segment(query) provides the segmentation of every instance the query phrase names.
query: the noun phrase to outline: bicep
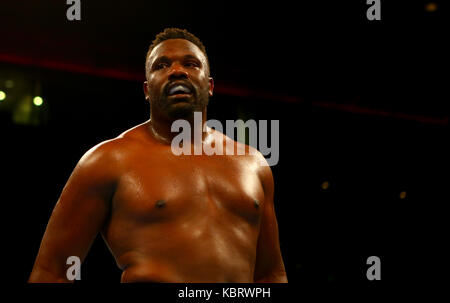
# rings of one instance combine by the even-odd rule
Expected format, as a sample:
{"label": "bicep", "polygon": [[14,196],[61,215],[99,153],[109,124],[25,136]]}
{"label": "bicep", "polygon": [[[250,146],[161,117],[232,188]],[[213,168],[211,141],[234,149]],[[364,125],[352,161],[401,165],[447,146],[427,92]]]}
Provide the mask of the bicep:
{"label": "bicep", "polygon": [[270,168],[265,167],[262,176],[264,190],[265,196],[264,207],[261,220],[260,229],[257,246],[257,251],[254,277],[255,281],[276,282],[285,282],[286,278],[284,264],[282,258],[279,241],[279,233],[277,220],[275,212],[274,201],[274,187],[272,174]]}
{"label": "bicep", "polygon": [[77,256],[83,261],[90,246],[103,225],[109,213],[109,201],[111,194],[111,187],[106,175],[102,174],[101,167],[97,167],[83,158],[74,170],[53,210],[41,243],[40,249],[35,263],[35,267],[41,267],[46,270],[61,275],[66,265],[67,258],[71,256]]}
{"label": "bicep", "polygon": [[255,271],[254,278],[255,276],[255,281],[262,280],[280,275],[284,275],[284,264],[282,259],[280,247],[279,243],[278,226],[273,203],[266,203],[263,216],[260,227],[260,231],[258,239]]}

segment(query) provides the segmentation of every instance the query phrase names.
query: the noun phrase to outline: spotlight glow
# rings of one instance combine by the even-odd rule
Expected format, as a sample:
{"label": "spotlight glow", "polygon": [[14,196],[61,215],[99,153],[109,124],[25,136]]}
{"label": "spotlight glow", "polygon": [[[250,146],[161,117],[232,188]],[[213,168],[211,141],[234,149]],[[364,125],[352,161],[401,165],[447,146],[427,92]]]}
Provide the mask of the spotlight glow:
{"label": "spotlight glow", "polygon": [[34,96],[33,103],[36,106],[41,106],[43,104],[43,100],[40,96],[36,96],[35,98]]}
{"label": "spotlight glow", "polygon": [[429,3],[425,6],[425,10],[428,12],[435,12],[437,9],[437,4],[432,2],[430,3]]}
{"label": "spotlight glow", "polygon": [[6,93],[2,91],[0,91],[0,101],[3,101],[6,97]]}

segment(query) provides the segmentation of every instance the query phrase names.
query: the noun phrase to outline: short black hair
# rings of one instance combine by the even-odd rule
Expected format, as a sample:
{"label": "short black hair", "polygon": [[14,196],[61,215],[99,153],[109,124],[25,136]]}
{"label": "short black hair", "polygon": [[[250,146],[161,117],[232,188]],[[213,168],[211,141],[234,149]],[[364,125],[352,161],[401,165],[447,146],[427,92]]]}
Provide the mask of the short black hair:
{"label": "short black hair", "polygon": [[146,70],[147,68],[147,61],[152,51],[157,45],[166,40],[173,39],[184,39],[189,41],[196,45],[204,54],[207,62],[207,69],[209,74],[209,62],[205,47],[199,38],[185,29],[175,28],[167,28],[163,30],[163,31],[156,35],[155,39],[152,42],[147,52],[146,59],[145,64],[146,62]]}

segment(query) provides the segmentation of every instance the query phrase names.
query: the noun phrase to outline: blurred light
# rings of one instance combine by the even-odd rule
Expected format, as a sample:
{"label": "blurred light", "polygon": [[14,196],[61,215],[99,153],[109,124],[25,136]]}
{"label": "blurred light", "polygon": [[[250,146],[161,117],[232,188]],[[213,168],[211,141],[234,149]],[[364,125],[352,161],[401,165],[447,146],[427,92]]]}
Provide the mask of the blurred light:
{"label": "blurred light", "polygon": [[321,186],[323,190],[325,190],[329,188],[329,183],[330,182],[327,181],[323,182]]}
{"label": "blurred light", "polygon": [[41,106],[43,104],[43,100],[40,96],[36,96],[35,98],[34,96],[33,102],[35,106]]}
{"label": "blurred light", "polygon": [[6,97],[6,96],[5,92],[1,91],[0,92],[0,101],[3,101]]}
{"label": "blurred light", "polygon": [[399,194],[399,198],[401,199],[405,199],[406,197],[406,193],[407,192],[403,191]]}
{"label": "blurred light", "polygon": [[8,88],[13,88],[14,86],[14,81],[10,80],[6,80],[8,81],[5,81],[5,87]]}
{"label": "blurred light", "polygon": [[433,12],[437,10],[437,6],[436,3],[430,2],[432,3],[428,3],[425,7],[425,10],[428,12]]}

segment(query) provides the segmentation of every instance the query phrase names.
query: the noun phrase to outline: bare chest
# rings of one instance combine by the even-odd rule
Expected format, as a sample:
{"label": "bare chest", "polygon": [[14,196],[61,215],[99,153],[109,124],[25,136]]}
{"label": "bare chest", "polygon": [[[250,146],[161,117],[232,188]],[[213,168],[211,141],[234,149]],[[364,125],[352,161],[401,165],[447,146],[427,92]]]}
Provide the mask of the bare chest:
{"label": "bare chest", "polygon": [[122,217],[145,223],[181,220],[199,220],[205,218],[220,219],[226,217],[242,219],[253,225],[258,223],[262,212],[264,197],[264,193],[254,165],[242,158],[226,156],[165,156],[157,157],[138,157],[132,161],[122,175],[113,199],[113,213],[118,214]]}

